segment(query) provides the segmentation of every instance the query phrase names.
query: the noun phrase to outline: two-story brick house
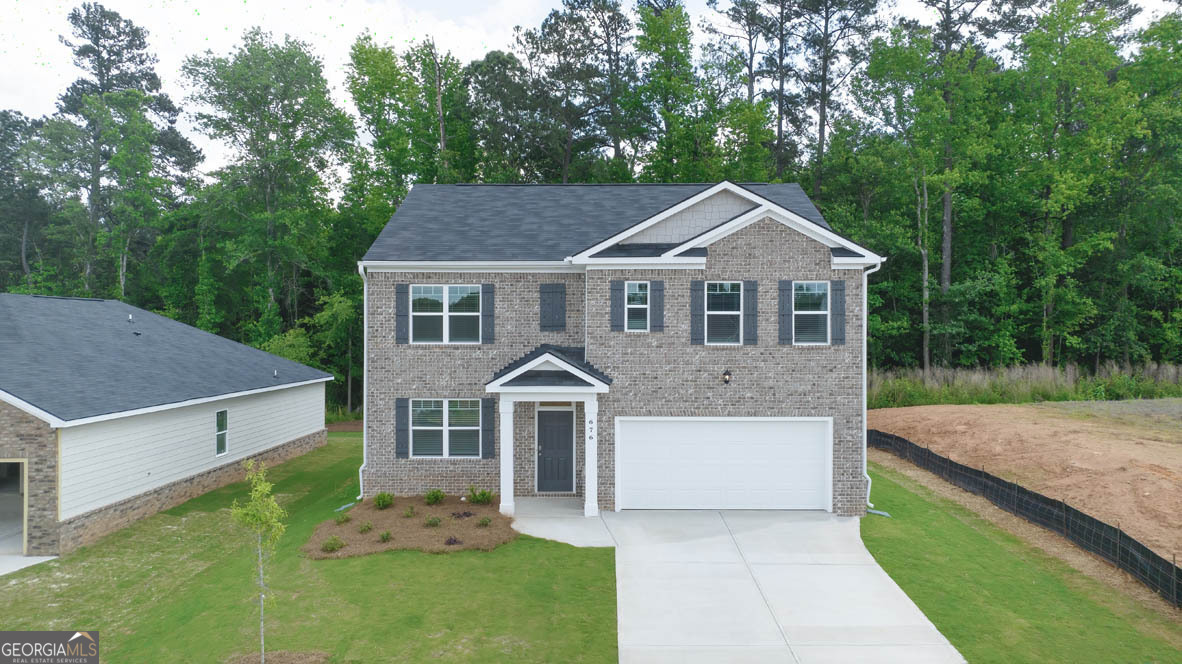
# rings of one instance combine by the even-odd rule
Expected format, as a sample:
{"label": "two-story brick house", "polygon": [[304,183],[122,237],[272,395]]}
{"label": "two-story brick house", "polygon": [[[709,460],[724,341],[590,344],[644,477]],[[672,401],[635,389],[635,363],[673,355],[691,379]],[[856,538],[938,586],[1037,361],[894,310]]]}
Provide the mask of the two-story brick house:
{"label": "two-story brick house", "polygon": [[501,511],[512,515],[517,496],[582,496],[589,517],[602,509],[820,509],[853,516],[864,512],[869,480],[865,473],[865,285],[885,259],[833,232],[797,184],[705,184],[531,185],[416,185],[358,266],[365,281],[365,458],[360,472],[363,495],[419,493],[432,488],[458,493],[471,485],[499,492]]}

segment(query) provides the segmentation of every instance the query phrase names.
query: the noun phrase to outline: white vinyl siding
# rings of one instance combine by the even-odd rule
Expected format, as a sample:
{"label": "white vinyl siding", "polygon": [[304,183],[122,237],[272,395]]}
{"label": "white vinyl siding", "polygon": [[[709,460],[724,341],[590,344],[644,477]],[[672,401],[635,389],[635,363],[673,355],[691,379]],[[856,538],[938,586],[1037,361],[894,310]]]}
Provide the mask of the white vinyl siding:
{"label": "white vinyl siding", "polygon": [[[324,427],[324,383],[301,386],[61,429],[60,434],[60,519],[67,519],[214,468],[230,464],[291,440],[316,432]],[[233,428],[233,443],[223,456],[211,454],[211,441],[216,440],[217,411],[226,410]]]}

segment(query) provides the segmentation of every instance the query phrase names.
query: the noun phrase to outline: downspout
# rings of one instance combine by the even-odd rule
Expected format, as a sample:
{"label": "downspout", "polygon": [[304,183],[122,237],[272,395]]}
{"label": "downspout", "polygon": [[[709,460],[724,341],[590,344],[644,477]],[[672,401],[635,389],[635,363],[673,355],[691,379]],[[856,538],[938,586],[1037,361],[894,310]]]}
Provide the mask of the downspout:
{"label": "downspout", "polygon": [[368,302],[368,284],[367,275],[364,265],[358,262],[358,270],[363,282],[363,384],[362,396],[363,402],[363,462],[359,469],[359,494],[356,500],[361,501],[364,496],[364,472],[367,466],[368,447],[367,436],[368,412],[369,395],[367,389],[368,359],[368,326],[367,322]]}
{"label": "downspout", "polygon": [[863,338],[862,358],[863,390],[863,424],[862,428],[863,446],[863,475],[866,481],[866,505],[871,508],[875,507],[870,501],[872,480],[868,474],[867,465],[868,450],[867,446],[868,438],[867,430],[868,424],[868,372],[867,359],[868,337],[868,275],[881,269],[882,263],[878,262],[873,268],[863,271],[863,307],[862,316]]}

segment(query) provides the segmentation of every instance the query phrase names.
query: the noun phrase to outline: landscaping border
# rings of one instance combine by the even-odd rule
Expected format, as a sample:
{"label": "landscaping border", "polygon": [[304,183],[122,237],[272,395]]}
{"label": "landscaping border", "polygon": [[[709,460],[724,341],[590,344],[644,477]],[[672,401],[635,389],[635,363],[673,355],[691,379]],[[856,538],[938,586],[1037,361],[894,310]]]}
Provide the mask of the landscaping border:
{"label": "landscaping border", "polygon": [[1167,560],[1121,530],[1057,500],[995,476],[981,469],[968,467],[899,436],[868,428],[867,446],[887,451],[920,467],[971,493],[985,497],[996,506],[1064,537],[1081,548],[1099,556],[1129,574],[1155,592],[1176,608],[1182,608],[1182,570],[1173,562]]}

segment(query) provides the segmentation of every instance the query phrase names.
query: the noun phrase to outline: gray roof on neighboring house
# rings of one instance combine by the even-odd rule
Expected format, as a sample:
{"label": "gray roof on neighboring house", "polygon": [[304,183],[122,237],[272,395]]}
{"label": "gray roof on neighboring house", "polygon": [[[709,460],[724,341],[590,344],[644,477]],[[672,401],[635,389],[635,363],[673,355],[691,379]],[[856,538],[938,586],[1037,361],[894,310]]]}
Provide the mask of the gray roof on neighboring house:
{"label": "gray roof on neighboring house", "polygon": [[[508,364],[496,372],[488,382],[493,382],[544,355],[549,354],[579,369],[606,384],[610,384],[612,379],[593,365],[585,360],[585,349],[581,347],[568,347],[549,344],[542,344],[534,349]],[[542,384],[537,381],[549,380],[553,381],[556,377],[545,375],[552,372],[541,370],[531,370],[508,382],[514,384],[523,377],[527,377],[527,383],[519,384]]]}
{"label": "gray roof on neighboring house", "polygon": [[[365,261],[499,261],[532,260],[559,261],[580,252],[710,187],[715,183],[686,184],[460,185],[416,184],[365,255]],[[828,229],[826,222],[799,185],[794,183],[738,185]]]}
{"label": "gray roof on neighboring house", "polygon": [[215,335],[119,301],[0,293],[0,389],[53,415],[67,421],[202,398],[328,378],[332,375]]}

